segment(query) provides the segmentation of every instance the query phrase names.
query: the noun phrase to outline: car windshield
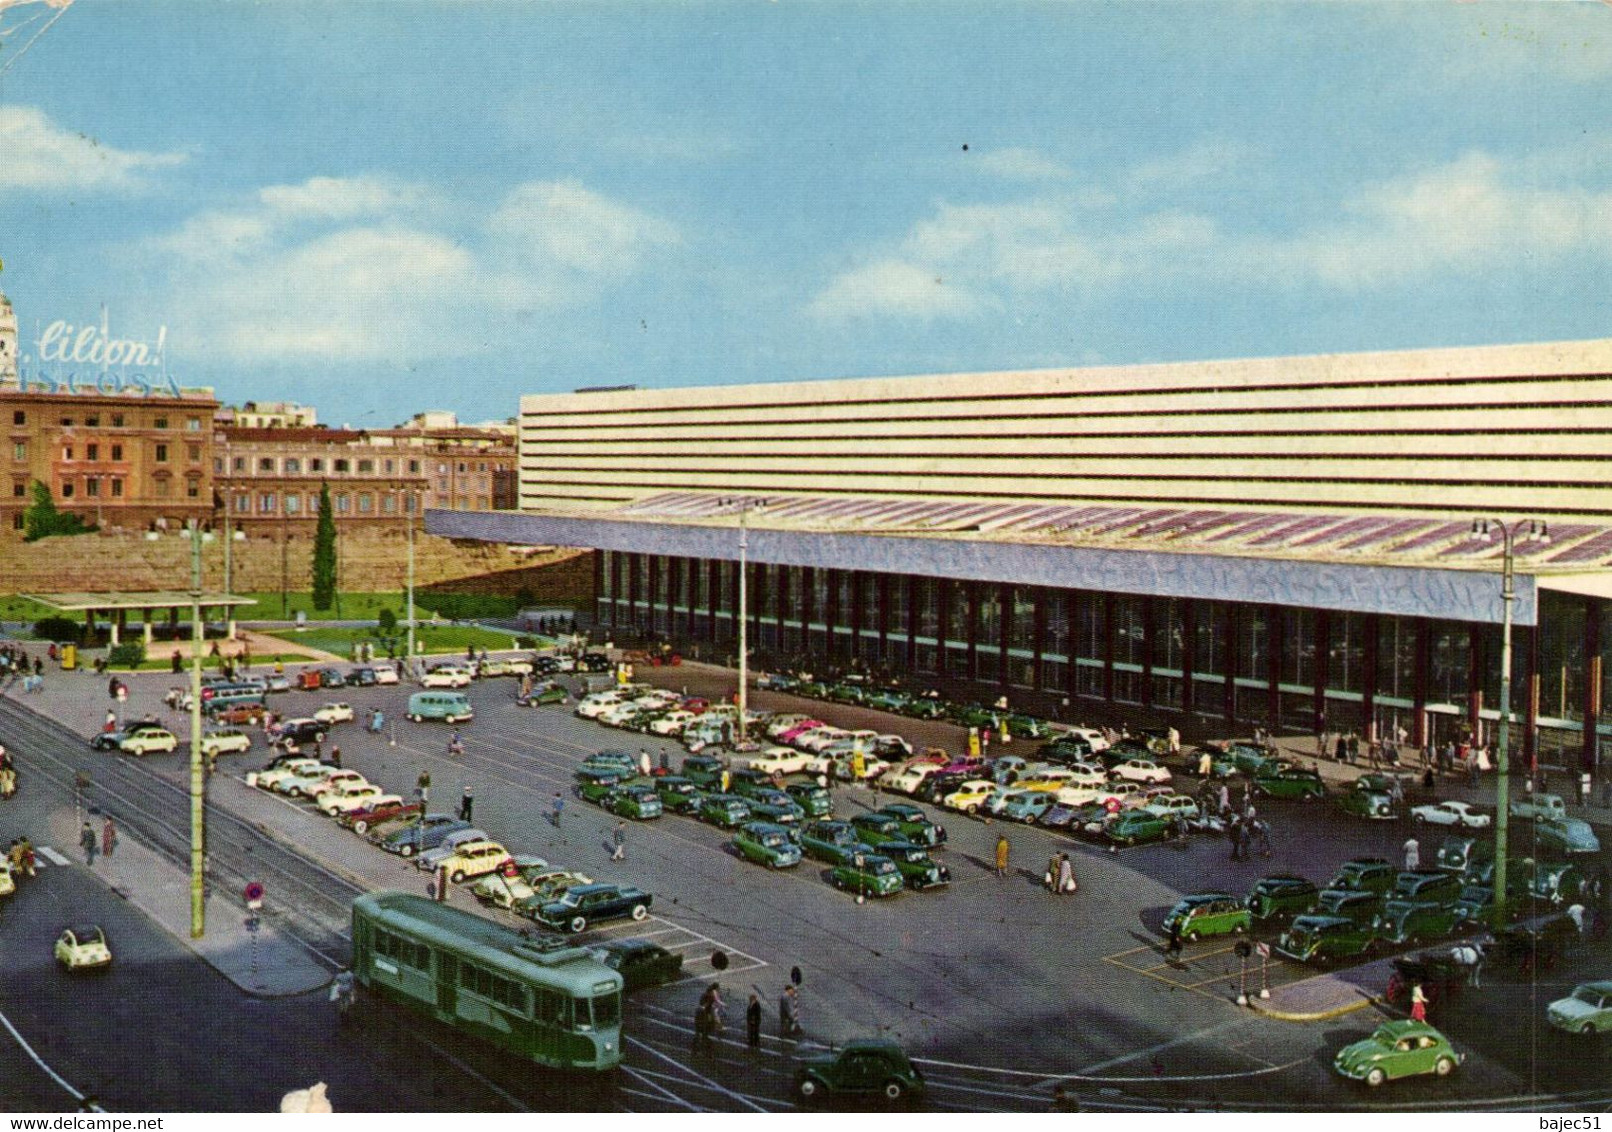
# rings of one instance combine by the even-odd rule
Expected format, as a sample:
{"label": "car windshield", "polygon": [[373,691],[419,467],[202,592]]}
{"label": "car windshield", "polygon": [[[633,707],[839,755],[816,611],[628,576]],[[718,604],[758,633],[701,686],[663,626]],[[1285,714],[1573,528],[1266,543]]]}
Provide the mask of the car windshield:
{"label": "car windshield", "polygon": [[887,859],[868,863],[868,871],[873,875],[886,875],[896,872],[896,865],[891,861]]}
{"label": "car windshield", "polygon": [[1597,1008],[1601,1008],[1607,1005],[1612,995],[1597,991],[1589,987],[1579,987],[1574,993],[1572,997],[1576,1000]]}
{"label": "car windshield", "polygon": [[[593,997],[590,1002],[593,1025],[601,1029],[616,1026],[620,1018],[620,995],[615,993]],[[579,1023],[585,1006],[580,1001],[576,1004]]]}
{"label": "car windshield", "polygon": [[783,836],[779,834],[768,834],[761,839],[763,846],[770,848],[777,848],[782,846],[784,842]]}

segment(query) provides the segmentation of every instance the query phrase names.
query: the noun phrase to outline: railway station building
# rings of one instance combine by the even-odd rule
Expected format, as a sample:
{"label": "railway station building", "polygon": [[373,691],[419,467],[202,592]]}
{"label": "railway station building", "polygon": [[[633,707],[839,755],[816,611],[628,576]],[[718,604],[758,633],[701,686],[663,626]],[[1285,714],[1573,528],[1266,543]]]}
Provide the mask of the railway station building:
{"label": "railway station building", "polygon": [[[1081,717],[1178,726],[1190,733],[1357,731],[1421,744],[1491,734],[1498,712],[1505,606],[1513,620],[1512,748],[1525,763],[1592,768],[1612,722],[1603,716],[1612,622],[1612,339],[1382,353],[661,389],[618,389],[521,398],[517,510],[427,513],[428,531],[457,538],[592,549],[597,623],[619,641],[651,636],[720,659],[734,651],[743,557],[752,664],[872,669]],[[1508,562],[1515,600],[1502,599]]]}

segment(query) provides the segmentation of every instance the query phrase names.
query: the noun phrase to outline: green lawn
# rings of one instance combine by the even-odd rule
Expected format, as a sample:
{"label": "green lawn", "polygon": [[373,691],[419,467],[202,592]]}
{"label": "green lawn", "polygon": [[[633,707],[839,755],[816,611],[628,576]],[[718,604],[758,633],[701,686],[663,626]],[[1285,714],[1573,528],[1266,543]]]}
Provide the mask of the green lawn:
{"label": "green lawn", "polygon": [[311,622],[333,620],[375,620],[381,608],[389,608],[398,619],[403,619],[405,610],[405,595],[401,593],[375,592],[341,593],[339,599],[340,613],[335,606],[325,611],[314,610],[310,593],[289,593],[283,601],[280,592],[247,592],[241,596],[256,599],[257,605],[242,608],[238,616],[243,620],[293,620],[300,611]]}
{"label": "green lawn", "polygon": [[[515,634],[472,626],[441,626],[421,625],[416,631],[417,642],[426,654],[461,653],[468,647],[504,650],[515,648]],[[377,657],[385,656],[385,648],[372,630],[362,628],[316,627],[299,632],[295,630],[278,630],[268,635],[349,657],[355,640],[375,642]],[[395,632],[396,646],[401,656],[406,641],[406,630],[401,627]],[[553,643],[542,638],[536,638],[542,644]]]}
{"label": "green lawn", "polygon": [[30,625],[46,617],[63,616],[58,611],[32,600],[13,595],[0,597],[0,620],[25,622]]}

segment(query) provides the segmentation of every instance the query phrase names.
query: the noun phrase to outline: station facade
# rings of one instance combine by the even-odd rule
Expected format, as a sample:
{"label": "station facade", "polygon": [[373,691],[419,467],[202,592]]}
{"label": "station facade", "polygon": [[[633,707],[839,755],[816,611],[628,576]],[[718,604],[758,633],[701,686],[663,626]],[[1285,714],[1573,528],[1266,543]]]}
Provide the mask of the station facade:
{"label": "station facade", "polygon": [[[1511,611],[1513,748],[1529,763],[1592,767],[1598,760],[1612,631],[1612,340],[1390,353],[532,396],[521,399],[519,510],[484,514],[428,513],[427,530],[452,537],[593,548],[597,621],[620,639],[653,637],[724,660],[734,652],[742,588],[753,664],[874,669],[921,682],[938,679],[1074,717],[1177,725],[1193,733],[1356,731],[1417,744],[1492,734],[1501,695],[1502,622]],[[1515,600],[1502,600],[1508,563]]]}

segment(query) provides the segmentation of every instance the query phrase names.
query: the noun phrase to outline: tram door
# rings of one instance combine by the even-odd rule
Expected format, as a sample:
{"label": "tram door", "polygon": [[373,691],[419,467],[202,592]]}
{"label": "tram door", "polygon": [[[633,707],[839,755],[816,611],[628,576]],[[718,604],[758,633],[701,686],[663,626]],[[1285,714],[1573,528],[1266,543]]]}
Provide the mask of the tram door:
{"label": "tram door", "polygon": [[457,957],[443,951],[436,951],[437,965],[437,1006],[440,1013],[451,1019],[456,1013],[457,970],[458,966]]}

